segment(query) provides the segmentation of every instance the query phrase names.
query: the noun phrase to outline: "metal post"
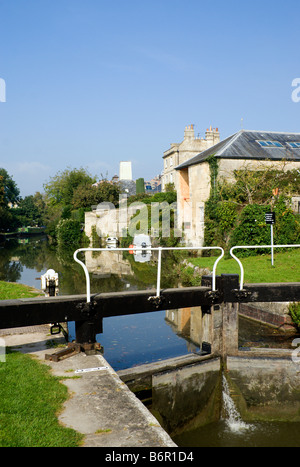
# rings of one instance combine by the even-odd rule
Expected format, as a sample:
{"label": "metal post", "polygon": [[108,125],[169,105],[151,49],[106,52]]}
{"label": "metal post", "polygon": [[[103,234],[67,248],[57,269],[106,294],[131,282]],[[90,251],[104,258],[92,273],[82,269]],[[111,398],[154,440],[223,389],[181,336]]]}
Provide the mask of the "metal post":
{"label": "metal post", "polygon": [[160,289],[161,271],[161,255],[162,249],[160,246],[158,249],[158,263],[157,280],[157,291],[156,296],[159,297],[160,295]]}
{"label": "metal post", "polygon": [[75,323],[76,339],[76,343],[84,345],[85,344],[95,344],[96,342],[96,337],[95,322],[91,320],[87,320],[83,321],[76,321]]}
{"label": "metal post", "polygon": [[274,249],[273,244],[274,246],[273,239],[273,224],[270,225],[271,231],[271,263],[273,267],[274,264]]}
{"label": "metal post", "polygon": [[[255,249],[270,248],[270,245],[256,245],[248,246],[250,245],[244,246],[235,246],[230,249],[230,255],[236,260],[240,267],[240,290],[243,290],[244,280],[244,269],[242,264],[240,260],[233,254],[233,250],[238,249]],[[273,245],[273,247],[278,248],[299,248],[300,244],[289,244],[285,245]]]}

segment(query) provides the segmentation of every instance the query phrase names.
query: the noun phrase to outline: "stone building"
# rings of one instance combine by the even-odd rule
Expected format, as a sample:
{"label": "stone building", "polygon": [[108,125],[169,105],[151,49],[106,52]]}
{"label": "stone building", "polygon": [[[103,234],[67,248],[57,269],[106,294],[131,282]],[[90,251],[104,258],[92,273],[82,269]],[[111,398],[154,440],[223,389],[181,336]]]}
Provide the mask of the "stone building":
{"label": "stone building", "polygon": [[[212,181],[209,163],[210,156],[214,156],[218,161],[218,179],[234,180],[234,171],[245,167],[251,170],[258,170],[269,166],[282,170],[300,169],[300,133],[265,132],[240,130],[240,131],[182,163],[176,166],[177,177],[178,227],[183,226],[186,242],[194,246],[202,246],[204,238],[204,206],[210,195],[211,183],[216,183],[217,179]],[[296,193],[292,200],[293,209],[298,212],[300,208],[300,186],[299,193]]]}
{"label": "stone building", "polygon": [[172,143],[169,150],[165,151],[163,156],[164,164],[162,175],[162,191],[165,191],[165,186],[170,183],[174,183],[176,190],[178,185],[177,178],[177,174],[175,167],[185,162],[205,150],[216,144],[220,141],[220,137],[218,129],[213,129],[210,127],[206,132],[204,138],[195,137],[194,125],[190,125],[185,128],[184,139],[181,143]]}

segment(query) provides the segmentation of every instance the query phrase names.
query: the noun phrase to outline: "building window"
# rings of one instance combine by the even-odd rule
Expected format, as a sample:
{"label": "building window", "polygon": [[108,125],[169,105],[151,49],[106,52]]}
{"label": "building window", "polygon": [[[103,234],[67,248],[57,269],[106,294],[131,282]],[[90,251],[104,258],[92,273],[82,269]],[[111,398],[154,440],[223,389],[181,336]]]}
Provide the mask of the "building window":
{"label": "building window", "polygon": [[282,148],[284,147],[280,142],[276,141],[257,141],[257,142],[261,147],[272,148]]}
{"label": "building window", "polygon": [[287,143],[291,148],[296,149],[300,149],[300,142],[289,142],[291,143]]}
{"label": "building window", "polygon": [[171,156],[170,161],[170,167],[173,166],[173,159]]}

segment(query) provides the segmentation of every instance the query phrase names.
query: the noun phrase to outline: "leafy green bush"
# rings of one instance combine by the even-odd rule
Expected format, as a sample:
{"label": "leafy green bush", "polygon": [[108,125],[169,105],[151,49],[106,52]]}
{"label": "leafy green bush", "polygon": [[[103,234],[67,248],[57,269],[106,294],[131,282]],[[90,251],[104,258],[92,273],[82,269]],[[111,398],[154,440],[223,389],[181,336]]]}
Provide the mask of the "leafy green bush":
{"label": "leafy green bush", "polygon": [[274,211],[276,215],[276,221],[274,229],[275,239],[275,244],[294,244],[299,243],[300,237],[300,221],[299,216],[295,215],[287,204],[284,197],[279,197],[278,201],[274,207]]}
{"label": "leafy green bush", "polygon": [[70,245],[75,246],[79,245],[83,235],[81,225],[79,221],[72,219],[63,219],[58,222],[57,228],[57,242],[59,246],[68,246]]}
{"label": "leafy green bush", "polygon": [[[239,245],[270,245],[271,240],[270,235],[270,226],[265,223],[265,213],[270,211],[270,207],[265,205],[249,204],[243,208],[238,219],[238,224],[232,233],[230,241],[230,246]],[[300,235],[300,225],[298,216],[293,213],[284,197],[280,197],[273,209],[276,216],[276,221],[274,225],[274,244],[294,244],[299,243]],[[245,256],[257,254],[259,250],[248,250],[240,253]],[[265,254],[265,249],[260,251]]]}
{"label": "leafy green bush", "polygon": [[292,320],[296,326],[300,329],[300,302],[294,302],[289,305],[289,312],[292,319]]}
{"label": "leafy green bush", "polygon": [[[249,204],[243,208],[239,217],[237,226],[232,233],[230,241],[230,246],[239,245],[263,245],[270,244],[270,229],[265,222],[265,213],[271,210],[269,207],[255,204]],[[242,255],[247,256],[258,253],[253,250],[247,250],[240,254]]]}

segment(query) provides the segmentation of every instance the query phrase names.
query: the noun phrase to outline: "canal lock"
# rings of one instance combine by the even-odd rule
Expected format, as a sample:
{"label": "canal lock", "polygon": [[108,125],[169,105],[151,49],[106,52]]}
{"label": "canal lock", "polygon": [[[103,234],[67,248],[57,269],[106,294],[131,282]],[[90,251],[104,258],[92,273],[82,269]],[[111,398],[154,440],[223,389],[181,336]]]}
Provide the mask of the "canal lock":
{"label": "canal lock", "polygon": [[[216,436],[222,440],[227,439],[229,427],[228,418],[224,411],[224,376],[228,384],[229,396],[239,422],[239,439],[230,439],[229,443],[247,442],[246,427],[249,438],[256,430],[258,439],[252,442],[268,446],[271,438],[278,442],[293,443],[292,446],[300,446],[300,364],[293,361],[291,349],[285,348],[276,348],[276,338],[274,346],[270,345],[269,337],[260,348],[245,346],[243,337],[243,346],[239,348],[238,337],[238,325],[234,325],[232,334],[225,329],[226,335],[232,335],[235,343],[226,346],[232,353],[225,358],[219,348],[224,345],[224,337],[219,334],[223,311],[216,306],[210,315],[204,315],[211,334],[205,329],[202,335],[212,343],[210,355],[191,355],[150,365],[142,365],[132,369],[119,372],[120,377],[153,414],[165,430],[179,446],[203,446],[199,440],[205,431],[213,430],[212,439],[204,441],[208,445],[216,443]],[[289,435],[289,440],[281,441],[290,430],[296,439]],[[267,433],[261,431],[262,425]],[[281,439],[276,438],[280,432]],[[189,444],[191,438],[194,444]],[[237,430],[233,435],[237,437]],[[276,430],[275,435],[272,430]]]}

